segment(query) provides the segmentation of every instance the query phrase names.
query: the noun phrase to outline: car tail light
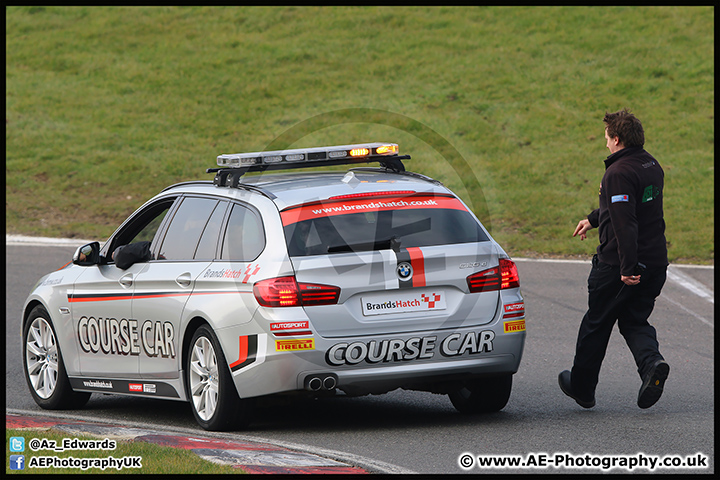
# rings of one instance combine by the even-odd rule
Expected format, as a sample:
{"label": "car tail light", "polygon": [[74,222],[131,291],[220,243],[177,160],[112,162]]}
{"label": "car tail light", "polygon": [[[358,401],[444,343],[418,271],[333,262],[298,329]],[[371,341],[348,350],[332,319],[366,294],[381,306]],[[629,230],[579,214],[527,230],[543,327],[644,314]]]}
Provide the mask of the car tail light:
{"label": "car tail light", "polygon": [[501,258],[499,261],[499,266],[473,274],[467,277],[468,286],[471,293],[499,290],[519,287],[519,278],[516,266],[513,262],[508,259]]}
{"label": "car tail light", "polygon": [[326,305],[337,304],[341,289],[338,287],[328,285],[305,283],[298,283],[294,276],[288,276],[263,280],[255,283],[253,290],[255,297],[260,305],[268,307],[281,307]]}
{"label": "car tail light", "polygon": [[471,293],[476,293],[486,291],[500,290],[500,278],[499,267],[495,267],[471,275],[467,277],[468,286]]}
{"label": "car tail light", "polygon": [[341,289],[339,287],[319,284],[299,283],[299,288],[303,307],[304,306],[328,305],[337,304],[340,294]]}
{"label": "car tail light", "polygon": [[516,264],[508,259],[501,258],[499,262],[501,274],[501,289],[515,288],[519,287],[519,277],[517,269]]}
{"label": "car tail light", "polygon": [[273,307],[278,307],[299,306],[300,302],[297,284],[294,277],[290,276],[263,280],[254,284],[253,291],[257,300],[262,306]]}

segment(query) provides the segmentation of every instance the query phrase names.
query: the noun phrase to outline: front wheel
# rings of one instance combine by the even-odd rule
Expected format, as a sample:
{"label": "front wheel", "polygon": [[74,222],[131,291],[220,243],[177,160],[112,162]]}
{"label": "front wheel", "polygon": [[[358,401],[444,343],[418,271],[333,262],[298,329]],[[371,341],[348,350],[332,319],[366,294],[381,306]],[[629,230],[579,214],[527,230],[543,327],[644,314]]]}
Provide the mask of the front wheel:
{"label": "front wheel", "polygon": [[496,412],[505,407],[509,399],[512,388],[512,375],[508,375],[498,377],[482,378],[467,382],[463,387],[449,394],[449,397],[454,407],[461,413],[487,413]]}
{"label": "front wheel", "polygon": [[80,408],[86,404],[92,393],[82,392],[74,392],[68,379],[52,322],[45,308],[38,305],[32,310],[23,330],[23,362],[26,381],[35,402],[44,409],[56,410]]}
{"label": "front wheel", "polygon": [[197,329],[192,338],[187,358],[187,382],[193,413],[199,425],[206,430],[215,431],[223,431],[239,429],[248,426],[251,416],[252,404],[250,400],[241,400],[238,395],[230,371],[216,337],[210,327],[204,325]]}

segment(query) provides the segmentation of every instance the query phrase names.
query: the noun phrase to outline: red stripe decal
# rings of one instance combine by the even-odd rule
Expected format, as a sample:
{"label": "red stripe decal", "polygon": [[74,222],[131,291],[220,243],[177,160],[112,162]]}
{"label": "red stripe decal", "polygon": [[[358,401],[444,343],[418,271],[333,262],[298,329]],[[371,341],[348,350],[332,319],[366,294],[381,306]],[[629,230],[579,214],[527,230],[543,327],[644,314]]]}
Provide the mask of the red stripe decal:
{"label": "red stripe decal", "polygon": [[413,278],[412,276],[413,287],[422,287],[426,286],[425,268],[424,261],[424,257],[420,248],[418,247],[412,247],[407,249],[411,259],[411,263],[413,268]]}
{"label": "red stripe decal", "polygon": [[103,301],[126,300],[132,300],[132,295],[124,296],[118,296],[96,297],[81,297],[68,295],[68,302],[72,303],[83,302],[98,302]]}
{"label": "red stripe decal", "polygon": [[111,301],[135,299],[136,300],[152,298],[162,298],[179,296],[200,295],[240,294],[252,294],[252,292],[238,291],[211,291],[209,292],[201,292],[159,293],[156,294],[150,293],[145,294],[137,293],[133,296],[132,294],[122,295],[95,296],[89,295],[90,296],[68,294],[68,302],[72,303],[83,302],[92,302]]}
{"label": "red stripe decal", "polygon": [[248,336],[239,336],[239,357],[237,361],[230,365],[230,369],[241,364],[247,360],[248,352]]}
{"label": "red stripe decal", "polygon": [[277,332],[272,333],[276,336],[299,336],[312,335],[312,331],[310,330],[306,330],[302,331]]}

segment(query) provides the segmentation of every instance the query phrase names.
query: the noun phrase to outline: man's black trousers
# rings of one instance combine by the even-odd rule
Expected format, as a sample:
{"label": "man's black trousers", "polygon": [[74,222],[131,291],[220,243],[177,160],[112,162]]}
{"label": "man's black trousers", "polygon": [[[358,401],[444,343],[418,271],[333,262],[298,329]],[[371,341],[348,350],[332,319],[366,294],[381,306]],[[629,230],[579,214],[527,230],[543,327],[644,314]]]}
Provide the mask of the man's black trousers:
{"label": "man's black trousers", "polygon": [[588,280],[588,310],[582,320],[578,334],[574,364],[572,369],[571,384],[574,391],[583,398],[593,398],[601,367],[613,327],[617,320],[619,329],[634,357],[641,378],[650,368],[655,361],[662,358],[656,336],[656,330],[647,321],[654,307],[655,300],[659,295],[666,280],[666,267],[646,269],[642,274],[640,284],[633,286],[626,286],[620,279],[620,267],[599,262],[596,254],[593,258],[593,264]]}

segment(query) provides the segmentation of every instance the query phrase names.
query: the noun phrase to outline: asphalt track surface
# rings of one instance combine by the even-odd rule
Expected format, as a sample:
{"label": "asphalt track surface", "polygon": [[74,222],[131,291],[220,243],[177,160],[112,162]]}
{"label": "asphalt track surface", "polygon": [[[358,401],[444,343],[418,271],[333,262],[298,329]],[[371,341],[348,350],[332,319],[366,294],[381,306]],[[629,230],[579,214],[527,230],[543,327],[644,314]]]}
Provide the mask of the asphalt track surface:
{"label": "asphalt track surface", "polygon": [[[270,445],[336,461],[373,473],[631,473],[714,473],[714,267],[671,266],[663,294],[658,298],[651,322],[657,329],[662,353],[672,367],[662,399],[650,409],[642,410],[635,405],[640,382],[630,353],[616,327],[611,339],[596,395],[597,406],[586,411],[562,394],[557,385],[557,373],[571,366],[578,324],[586,308],[589,261],[547,261],[516,258],[526,305],[528,334],[524,355],[508,406],[496,415],[466,416],[456,413],[446,396],[398,390],[385,395],[354,398],[345,397],[289,402],[269,399],[258,409],[256,421],[247,431],[220,435],[223,439]],[[62,418],[65,423],[73,419],[103,424],[140,426],[169,435],[214,436],[196,426],[188,405],[183,403],[108,395],[94,395],[83,411],[47,412],[34,405],[22,375],[19,319],[24,299],[39,277],[67,262],[79,241],[52,247],[12,242],[6,246],[6,413]],[[619,458],[617,466],[635,458],[686,461],[698,455],[706,460],[693,468],[643,467],[602,469],[603,458]],[[477,456],[514,456],[527,463],[522,467],[479,467]],[[575,462],[575,466],[536,464],[562,457]],[[459,465],[466,453],[474,461],[468,469]]]}

